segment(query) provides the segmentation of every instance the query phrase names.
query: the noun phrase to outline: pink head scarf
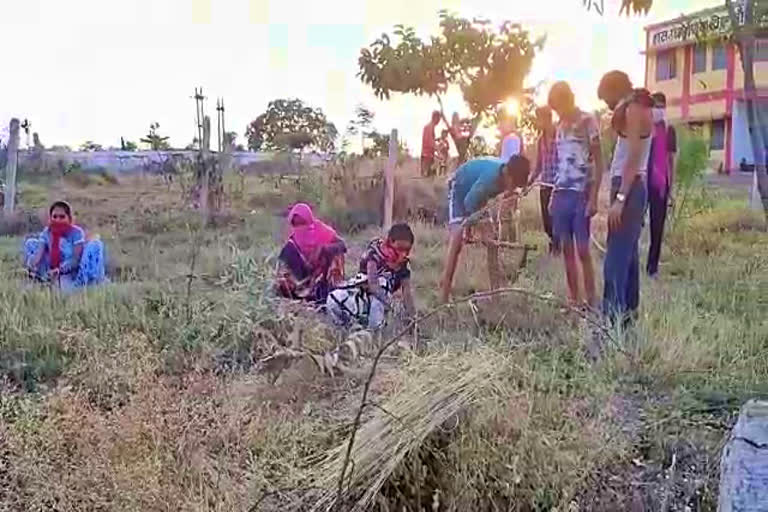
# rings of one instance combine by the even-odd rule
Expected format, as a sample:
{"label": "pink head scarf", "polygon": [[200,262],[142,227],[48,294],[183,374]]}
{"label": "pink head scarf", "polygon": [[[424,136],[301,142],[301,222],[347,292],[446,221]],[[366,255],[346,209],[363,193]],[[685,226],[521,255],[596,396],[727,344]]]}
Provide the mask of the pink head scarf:
{"label": "pink head scarf", "polygon": [[315,218],[309,205],[302,203],[298,203],[291,208],[288,218],[290,224],[294,217],[304,220],[305,225],[295,226],[291,225],[291,232],[290,237],[296,245],[304,257],[311,262],[314,261],[322,247],[331,243],[338,239],[338,235],[331,227]]}

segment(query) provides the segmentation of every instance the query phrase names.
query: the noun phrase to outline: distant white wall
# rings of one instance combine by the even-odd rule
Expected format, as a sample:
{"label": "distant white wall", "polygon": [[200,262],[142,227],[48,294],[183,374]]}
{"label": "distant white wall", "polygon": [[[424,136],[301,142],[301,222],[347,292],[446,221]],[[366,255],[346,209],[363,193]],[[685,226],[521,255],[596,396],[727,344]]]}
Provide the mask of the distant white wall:
{"label": "distant white wall", "polygon": [[[77,162],[84,169],[104,168],[112,172],[132,172],[142,170],[145,165],[152,163],[160,163],[173,156],[182,156],[191,160],[195,158],[197,152],[184,150],[174,151],[95,151],[91,152],[75,151],[55,151],[45,150],[42,156],[47,165],[56,166],[60,162],[67,165]],[[275,155],[271,153],[259,152],[233,152],[232,156],[235,166],[241,167],[256,163],[271,161]],[[302,162],[308,165],[319,165],[324,160],[320,155],[310,154],[303,156]],[[19,154],[20,163],[23,164],[33,158],[33,154],[29,151],[24,151]]]}

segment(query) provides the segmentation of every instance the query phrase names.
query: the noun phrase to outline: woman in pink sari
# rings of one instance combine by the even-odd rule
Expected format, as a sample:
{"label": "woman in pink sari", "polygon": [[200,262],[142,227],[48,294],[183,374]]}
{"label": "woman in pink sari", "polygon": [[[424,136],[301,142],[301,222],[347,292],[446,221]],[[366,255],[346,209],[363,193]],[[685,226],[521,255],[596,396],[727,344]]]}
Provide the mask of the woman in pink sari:
{"label": "woman in pink sari", "polygon": [[286,298],[324,303],[329,291],[344,279],[344,255],[346,251],[345,243],[331,227],[315,218],[309,205],[300,203],[292,207],[288,215],[291,231],[287,241],[280,252],[277,285],[277,293]]}

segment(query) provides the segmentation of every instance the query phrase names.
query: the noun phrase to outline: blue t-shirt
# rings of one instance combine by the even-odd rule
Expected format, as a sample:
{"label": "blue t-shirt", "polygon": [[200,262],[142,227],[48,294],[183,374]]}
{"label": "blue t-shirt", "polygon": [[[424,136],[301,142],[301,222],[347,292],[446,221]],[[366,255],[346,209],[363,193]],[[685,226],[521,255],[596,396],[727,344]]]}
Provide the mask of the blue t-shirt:
{"label": "blue t-shirt", "polygon": [[[85,243],[85,234],[82,228],[73,225],[67,234],[61,237],[59,241],[60,257],[60,270],[67,271],[73,269],[74,259],[74,251],[76,246]],[[40,233],[40,238],[45,246],[45,257],[50,264],[50,252],[52,237],[48,226]]]}
{"label": "blue t-shirt", "polygon": [[456,215],[461,216],[470,215],[480,210],[489,200],[502,192],[503,188],[501,181],[501,177],[505,163],[502,159],[494,157],[481,157],[466,162],[457,169],[453,178],[453,207]]}

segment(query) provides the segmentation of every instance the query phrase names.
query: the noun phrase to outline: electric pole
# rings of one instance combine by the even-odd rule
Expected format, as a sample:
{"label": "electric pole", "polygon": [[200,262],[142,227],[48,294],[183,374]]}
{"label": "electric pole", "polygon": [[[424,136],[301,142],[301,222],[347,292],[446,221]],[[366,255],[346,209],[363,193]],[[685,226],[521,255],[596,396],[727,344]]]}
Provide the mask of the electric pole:
{"label": "electric pole", "polygon": [[204,102],[206,98],[203,94],[203,90],[201,86],[198,90],[196,86],[194,96],[192,97],[196,103],[196,115],[197,135],[198,147],[200,152],[202,152],[203,130],[203,120],[205,116],[204,109]]}

